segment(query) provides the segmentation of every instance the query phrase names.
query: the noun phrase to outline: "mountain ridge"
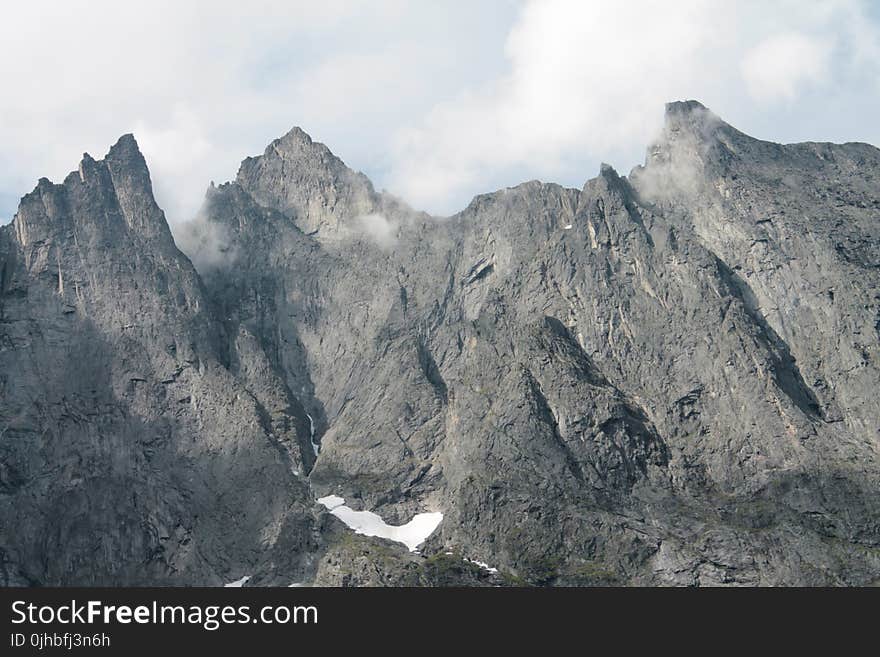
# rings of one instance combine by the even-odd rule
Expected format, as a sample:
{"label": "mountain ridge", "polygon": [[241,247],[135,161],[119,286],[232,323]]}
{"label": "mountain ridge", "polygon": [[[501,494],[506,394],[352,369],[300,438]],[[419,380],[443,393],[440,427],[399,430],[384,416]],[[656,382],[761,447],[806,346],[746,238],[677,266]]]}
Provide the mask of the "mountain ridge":
{"label": "mountain ridge", "polygon": [[[880,510],[873,494],[880,480],[880,407],[871,392],[879,382],[880,276],[877,272],[880,151],[860,145],[778,145],[753,139],[722,122],[696,101],[668,104],[665,132],[627,177],[606,165],[580,189],[533,181],[476,197],[456,215],[435,219],[385,194],[297,128],[244,162],[236,180],[209,189],[185,257],[171,239],[133,136],[100,163],[89,158],[60,187],[41,181],[0,236],[2,371],[24,374],[2,378],[3,465],[0,513],[6,527],[22,521],[33,538],[1,534],[6,583],[216,583],[251,576],[250,584],[415,585],[469,584],[853,584],[880,581]],[[397,525],[424,511],[442,511],[443,521],[415,556],[396,544],[358,537],[313,501],[332,493]],[[89,512],[72,513],[77,523],[97,523],[113,568],[76,573],[83,546],[58,542],[35,509],[69,525],[70,508],[57,501],[84,484],[72,483],[90,468],[100,472],[79,495]],[[41,376],[57,353],[89,354],[81,378],[101,383],[101,405],[81,395],[79,381]],[[123,507],[121,529],[92,507],[115,476],[146,501]],[[90,460],[47,479],[36,464],[75,464],[86,453]],[[53,570],[39,564],[57,554],[69,559]],[[159,423],[162,439],[139,424]],[[222,524],[245,513],[243,526]]]}

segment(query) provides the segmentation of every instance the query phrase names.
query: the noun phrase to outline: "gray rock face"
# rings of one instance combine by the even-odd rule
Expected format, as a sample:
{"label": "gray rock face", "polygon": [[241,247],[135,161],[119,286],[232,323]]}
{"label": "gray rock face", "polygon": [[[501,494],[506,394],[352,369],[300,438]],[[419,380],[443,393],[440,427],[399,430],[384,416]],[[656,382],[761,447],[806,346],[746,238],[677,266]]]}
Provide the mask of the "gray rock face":
{"label": "gray rock face", "polygon": [[219,584],[261,567],[268,577],[278,568],[290,577],[302,568],[313,542],[309,486],[302,476],[309,455],[302,421],[247,332],[227,335],[215,320],[197,272],[175,246],[162,213],[153,200],[147,168],[132,137],[125,136],[100,163],[85,155],[79,169],[58,186],[44,179],[22,202],[14,221],[2,231],[2,304],[0,308],[0,429],[0,521],[4,584]]}
{"label": "gray rock face", "polygon": [[[692,101],[668,105],[665,131],[628,178],[606,166],[580,190],[535,181],[479,197],[453,218],[432,218],[381,192],[297,128],[242,165],[236,181],[209,190],[200,219],[186,229],[198,273],[176,247],[150,192],[149,176],[131,138],[123,138],[101,163],[89,159],[59,187],[42,180],[2,235],[0,437],[0,513],[2,549],[8,583],[205,583],[253,575],[253,583],[312,582],[325,585],[864,584],[880,580],[880,274],[880,151],[864,144],[773,144],[749,138]],[[421,511],[441,511],[445,517],[417,555],[394,543],[357,536],[311,501],[330,493],[399,525]]]}

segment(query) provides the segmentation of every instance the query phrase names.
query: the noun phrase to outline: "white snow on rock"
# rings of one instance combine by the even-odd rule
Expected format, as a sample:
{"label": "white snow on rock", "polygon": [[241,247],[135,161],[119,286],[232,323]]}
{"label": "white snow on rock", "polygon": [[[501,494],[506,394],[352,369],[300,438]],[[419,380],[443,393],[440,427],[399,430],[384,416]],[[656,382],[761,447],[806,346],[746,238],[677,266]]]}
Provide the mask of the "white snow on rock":
{"label": "white snow on rock", "polygon": [[573,226],[572,224],[568,224],[564,226],[565,231],[566,230],[570,230],[574,227]]}
{"label": "white snow on rock", "polygon": [[391,526],[384,522],[380,516],[369,511],[356,511],[344,505],[344,498],[334,495],[330,495],[316,500],[358,534],[383,538],[404,544],[413,551],[431,535],[443,519],[443,514],[438,512],[416,514],[407,524],[400,526]]}
{"label": "white snow on rock", "polygon": [[466,558],[464,560],[477,566],[490,573],[495,574],[499,572],[497,568],[491,567],[486,563]]}
{"label": "white snow on rock", "polygon": [[224,585],[224,587],[243,587],[246,582],[250,579],[250,576],[243,576],[242,578],[233,582]]}
{"label": "white snow on rock", "polygon": [[317,501],[329,510],[333,510],[337,507],[344,505],[344,498],[334,495],[330,495],[317,499]]}

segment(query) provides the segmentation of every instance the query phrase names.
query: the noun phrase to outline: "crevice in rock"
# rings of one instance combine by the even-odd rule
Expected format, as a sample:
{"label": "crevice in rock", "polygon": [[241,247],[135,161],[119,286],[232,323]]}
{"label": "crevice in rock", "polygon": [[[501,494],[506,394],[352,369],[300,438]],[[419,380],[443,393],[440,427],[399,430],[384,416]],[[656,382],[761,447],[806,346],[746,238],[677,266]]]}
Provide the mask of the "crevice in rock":
{"label": "crevice in rock", "polygon": [[539,383],[529,369],[523,368],[529,390],[535,403],[538,418],[550,428],[556,444],[563,456],[567,466],[571,473],[581,486],[586,486],[586,482],[580,465],[578,461],[561,434],[556,416]]}
{"label": "crevice in rock", "polygon": [[[597,386],[614,388],[585,351],[571,332],[558,318],[550,316],[544,316],[544,323],[551,336],[558,338],[563,345],[567,346],[573,359],[577,363],[578,375],[591,384]],[[548,350],[554,350],[553,345],[547,344]]]}
{"label": "crevice in rock", "polygon": [[[257,398],[254,394],[248,391],[248,394],[254,403],[259,423],[271,445],[278,452],[289,471],[294,472],[296,471],[295,465],[289,451],[276,435],[273,426],[273,422],[269,413],[265,407]],[[306,476],[314,465],[308,461],[306,456],[308,452],[301,444],[300,449]]]}
{"label": "crevice in rock", "polygon": [[491,259],[481,258],[477,263],[473,265],[465,276],[462,285],[466,286],[484,279],[494,271],[494,263]]}
{"label": "crevice in rock", "polygon": [[715,259],[720,277],[734,295],[740,300],[747,315],[758,327],[764,340],[769,347],[774,379],[781,391],[810,419],[824,419],[821,405],[815,393],[806,383],[788,344],[769,324],[760,310],[757,299],[749,284],[716,255]]}
{"label": "crevice in rock", "polygon": [[444,404],[448,403],[448,388],[432,355],[423,339],[419,339],[417,346],[417,350],[420,367],[426,379],[432,386]]}

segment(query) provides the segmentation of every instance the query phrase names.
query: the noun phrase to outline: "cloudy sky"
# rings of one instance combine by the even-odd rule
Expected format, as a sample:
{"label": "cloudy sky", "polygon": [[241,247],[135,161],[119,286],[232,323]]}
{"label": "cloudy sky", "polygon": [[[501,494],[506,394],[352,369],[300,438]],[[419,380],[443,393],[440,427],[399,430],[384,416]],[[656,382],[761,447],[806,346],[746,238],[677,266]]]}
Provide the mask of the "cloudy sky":
{"label": "cloudy sky", "polygon": [[48,2],[32,0],[4,7],[0,35],[0,223],[12,217],[20,196],[31,190],[41,175],[59,182],[86,151],[99,158],[122,133],[134,132],[150,165],[158,198],[173,223],[189,218],[198,207],[209,182],[231,180],[244,156],[261,153],[267,143],[297,124],[375,182],[421,208],[445,215],[463,207],[474,194],[536,178],[580,186],[605,160],[625,172],[643,159],[645,146],[658,130],[665,101],[695,97],[743,131],[774,141],[830,140],[880,142],[880,3],[855,0],[684,0],[608,2],[584,0],[370,1],[132,1]]}

